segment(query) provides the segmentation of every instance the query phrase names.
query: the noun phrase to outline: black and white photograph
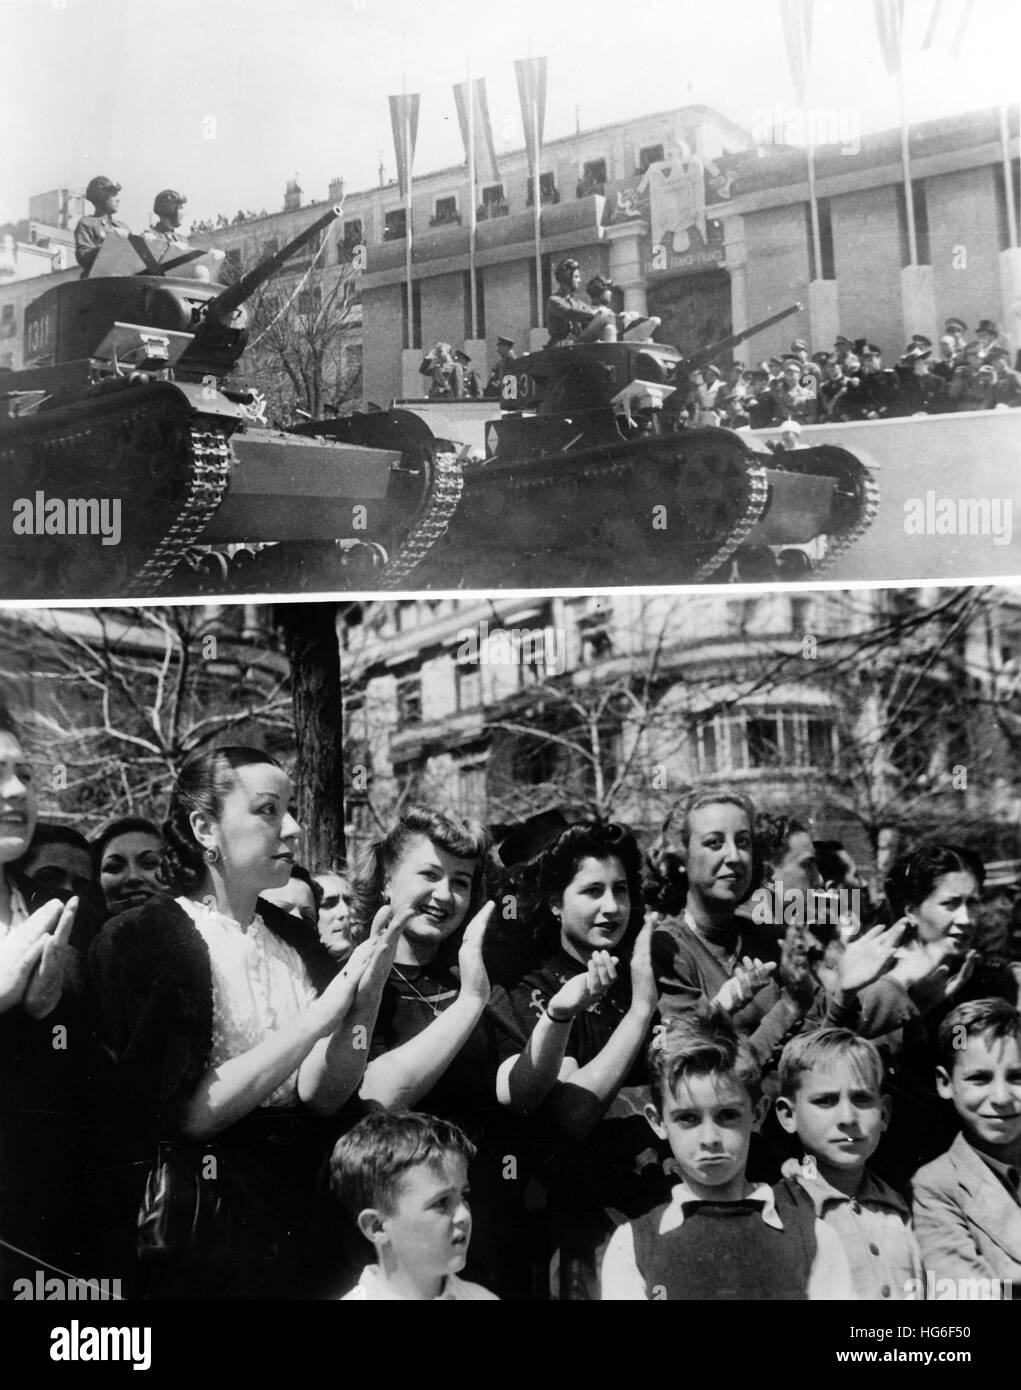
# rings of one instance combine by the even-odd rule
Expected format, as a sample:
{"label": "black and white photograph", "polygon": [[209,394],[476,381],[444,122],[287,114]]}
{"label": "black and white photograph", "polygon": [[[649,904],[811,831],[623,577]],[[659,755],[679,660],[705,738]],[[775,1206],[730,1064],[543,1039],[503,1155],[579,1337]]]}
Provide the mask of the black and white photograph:
{"label": "black and white photograph", "polygon": [[264,1355],[263,1302],[282,1339],[350,1337],[335,1301],[699,1301],[701,1332],[681,1325],[681,1347],[704,1360],[730,1345],[759,1373],[800,1322],[773,1303],[819,1301],[798,1364],[1004,1364],[1010,1301],[1021,1292],[1021,538],[1012,528],[1021,499],[1021,11],[1002,0],[641,0],[629,7],[523,0],[495,11],[397,0],[154,0],[6,0],[0,237],[0,1300],[25,1365],[109,1363],[179,1379],[189,1366],[172,1307],[186,1301],[212,1340],[206,1370],[300,1370],[283,1345]]}

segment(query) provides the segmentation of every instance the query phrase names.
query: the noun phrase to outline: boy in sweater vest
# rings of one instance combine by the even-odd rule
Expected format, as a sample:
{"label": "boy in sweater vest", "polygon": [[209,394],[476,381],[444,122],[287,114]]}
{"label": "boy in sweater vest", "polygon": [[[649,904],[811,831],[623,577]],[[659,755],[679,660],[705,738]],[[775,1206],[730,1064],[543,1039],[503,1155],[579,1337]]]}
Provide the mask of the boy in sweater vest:
{"label": "boy in sweater vest", "polygon": [[668,1203],[621,1227],[612,1236],[602,1267],[603,1300],[770,1300],[849,1299],[854,1297],[847,1260],[836,1236],[816,1218],[811,1202],[799,1193],[775,1192],[766,1184],[749,1184],[745,1173],[752,1130],[762,1119],[766,1103],[760,1096],[760,1067],[747,1039],[737,1033],[729,1018],[711,1007],[678,1017],[660,1032],[649,1053],[651,1102],[644,1113],[655,1133],[668,1142],[681,1177]]}

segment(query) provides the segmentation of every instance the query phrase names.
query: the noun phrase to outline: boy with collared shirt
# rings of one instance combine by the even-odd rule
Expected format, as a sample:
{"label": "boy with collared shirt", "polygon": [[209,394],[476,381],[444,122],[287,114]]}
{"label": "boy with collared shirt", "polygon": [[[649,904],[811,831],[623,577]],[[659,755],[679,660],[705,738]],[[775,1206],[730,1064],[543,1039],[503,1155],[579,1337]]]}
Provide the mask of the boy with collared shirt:
{"label": "boy with collared shirt", "polygon": [[889,1122],[890,1101],[883,1093],[883,1065],[875,1046],[846,1029],[824,1028],[792,1038],[781,1054],[776,1112],[782,1128],[799,1139],[805,1153],[803,1161],[792,1159],[783,1165],[783,1181],[777,1187],[791,1195],[799,1190],[810,1197],[818,1218],[837,1234],[847,1255],[857,1299],[879,1301],[912,1298],[924,1282],[924,1272],[907,1205],[898,1194],[865,1167]]}
{"label": "boy with collared shirt", "polygon": [[477,1284],[458,1278],[466,1262],[471,1230],[467,1172],[476,1150],[458,1127],[445,1121],[419,1113],[377,1112],[363,1119],[335,1144],[330,1166],[332,1189],[355,1220],[362,1235],[376,1248],[376,1264],[365,1267],[357,1285],[341,1301],[497,1301],[497,1296]]}
{"label": "boy with collared shirt", "polygon": [[604,1258],[601,1280],[603,1300],[653,1300],[750,1299],[769,1300],[850,1299],[854,1297],[847,1261],[838,1239],[816,1217],[809,1201],[799,1193],[775,1192],[767,1184],[752,1185],[745,1176],[752,1129],[763,1115],[759,1066],[748,1040],[737,1033],[729,1018],[712,1007],[676,1019],[666,1026],[649,1052],[651,1101],[645,1115],[656,1134],[668,1142],[683,1180],[674,1188],[669,1202],[615,1231]]}
{"label": "boy with collared shirt", "polygon": [[1002,1297],[1002,1285],[1021,1286],[1021,1013],[1003,999],[988,998],[957,1005],[942,1022],[938,1035],[937,1088],[942,1099],[952,1101],[963,1128],[947,1152],[917,1172],[912,1182],[914,1220],[928,1274],[940,1280],[939,1297],[949,1296],[942,1281],[958,1281],[958,1297]]}

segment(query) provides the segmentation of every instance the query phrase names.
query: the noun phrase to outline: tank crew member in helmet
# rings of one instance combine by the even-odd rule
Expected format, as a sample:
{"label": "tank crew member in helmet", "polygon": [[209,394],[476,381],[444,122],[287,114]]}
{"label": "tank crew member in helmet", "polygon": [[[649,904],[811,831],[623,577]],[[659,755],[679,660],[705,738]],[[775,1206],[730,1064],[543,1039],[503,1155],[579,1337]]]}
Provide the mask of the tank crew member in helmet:
{"label": "tank crew member in helmet", "polygon": [[[604,324],[614,316],[604,308],[597,309],[585,303],[578,295],[581,284],[580,266],[576,260],[569,258],[559,262],[554,269],[559,292],[550,296],[546,304],[546,326],[550,334],[548,346],[569,346],[578,341],[592,341],[597,339]],[[594,325],[593,332],[586,331]]]}
{"label": "tank crew member in helmet", "polygon": [[612,304],[613,281],[597,273],[586,285],[586,291],[595,309],[608,315],[601,323],[594,321],[579,337],[579,341],[615,342],[624,337],[629,330],[635,330],[630,336],[649,339],[660,323],[659,318],[648,318],[634,311],[625,311],[619,314],[614,312]]}
{"label": "tank crew member in helmet", "polygon": [[81,218],[75,228],[75,252],[77,261],[83,268],[83,278],[88,274],[106,237],[112,233],[127,238],[130,234],[130,229],[113,215],[118,211],[121,186],[104,176],[96,176],[89,183],[84,196],[94,205],[94,213]]}
{"label": "tank crew member in helmet", "polygon": [[157,216],[156,224],[142,233],[143,239],[149,243],[157,260],[163,259],[169,252],[183,252],[190,249],[188,243],[179,230],[182,218],[182,209],[187,201],[186,197],[171,189],[165,189],[156,195],[152,210]]}

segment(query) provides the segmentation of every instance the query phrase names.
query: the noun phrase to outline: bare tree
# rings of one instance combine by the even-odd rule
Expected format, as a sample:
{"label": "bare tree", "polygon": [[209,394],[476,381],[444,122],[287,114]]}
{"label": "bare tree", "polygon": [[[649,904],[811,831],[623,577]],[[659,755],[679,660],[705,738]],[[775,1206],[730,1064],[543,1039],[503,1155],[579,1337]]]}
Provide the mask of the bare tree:
{"label": "bare tree", "polygon": [[336,407],[361,393],[361,350],[354,340],[361,324],[355,274],[351,265],[323,270],[314,261],[302,279],[285,283],[271,281],[256,294],[249,306],[252,318],[249,354],[244,369],[247,381],[267,396],[270,417],[287,421],[299,410],[314,418],[321,418],[327,406]]}
{"label": "bare tree", "polygon": [[296,752],[290,716],[289,672],[286,659],[241,629],[242,608],[227,610],[183,606],[122,609],[7,611],[0,619],[7,659],[3,673],[16,708],[20,707],[30,753],[43,774],[40,787],[43,813],[72,823],[87,833],[111,817],[127,814],[162,815],[171,784],[185,759],[196,750],[230,742],[255,743],[292,760]]}

